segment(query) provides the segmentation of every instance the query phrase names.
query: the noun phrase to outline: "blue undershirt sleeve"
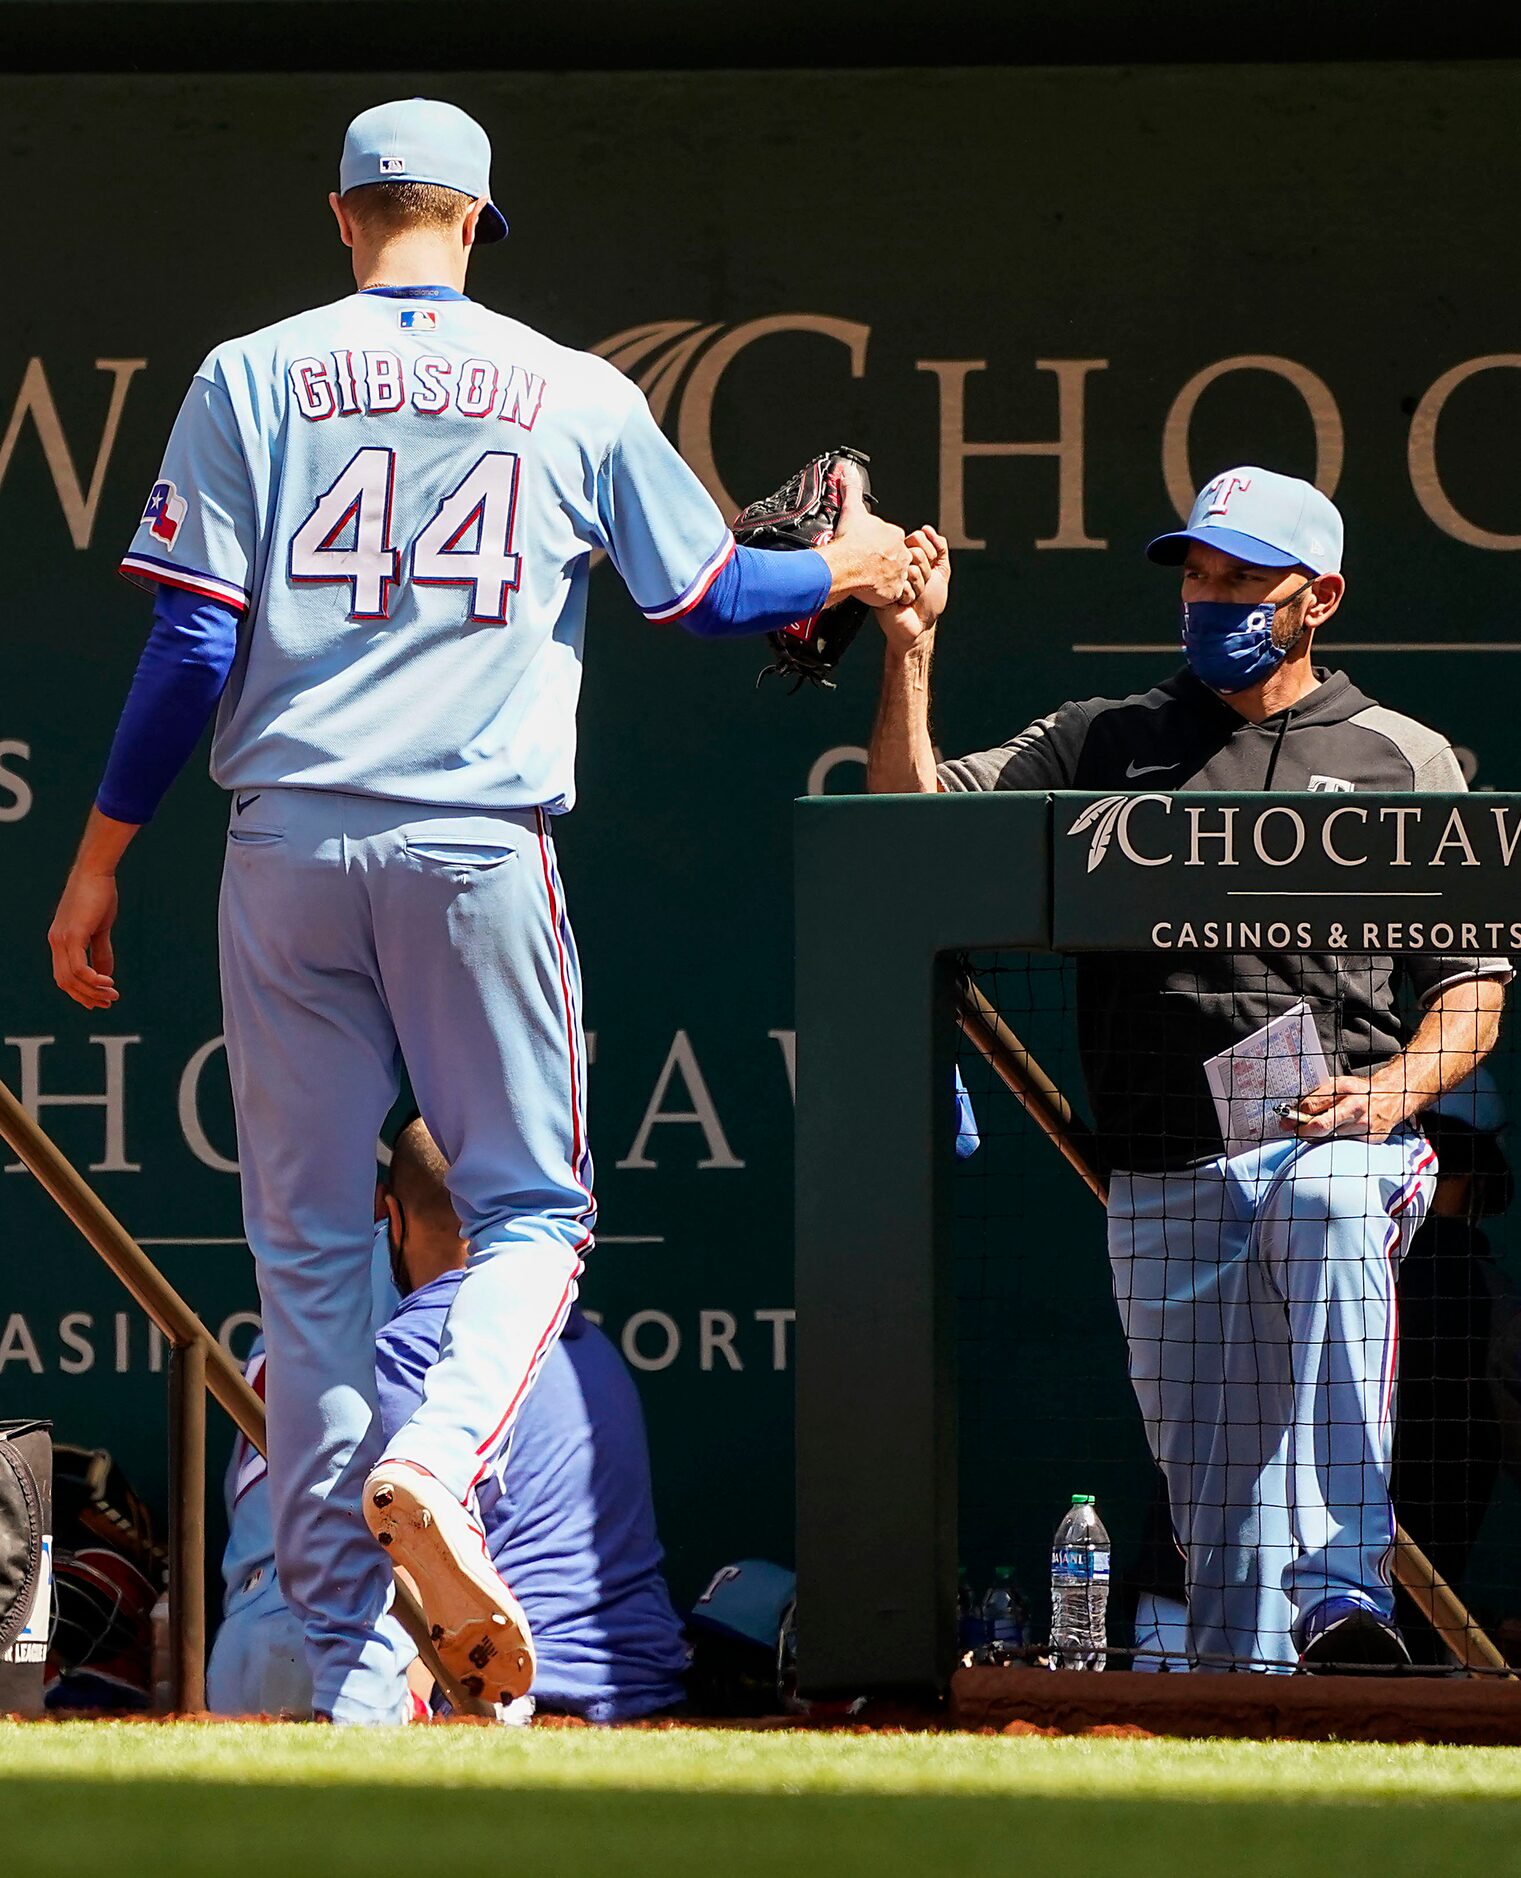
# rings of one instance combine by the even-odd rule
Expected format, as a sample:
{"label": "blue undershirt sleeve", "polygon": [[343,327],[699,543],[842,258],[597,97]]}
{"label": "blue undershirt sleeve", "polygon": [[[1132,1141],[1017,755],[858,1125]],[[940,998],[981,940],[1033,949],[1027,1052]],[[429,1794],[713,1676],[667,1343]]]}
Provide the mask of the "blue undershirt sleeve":
{"label": "blue undershirt sleeve", "polygon": [[387,1326],[378,1335],[376,1349],[376,1384],[383,1439],[388,1441],[410,1417],[421,1401],[427,1366],[426,1352],[420,1353],[416,1346]]}
{"label": "blue undershirt sleeve", "polygon": [[810,549],[790,551],[749,548],[741,545],[734,552],[699,602],[679,619],[685,630],[706,638],[757,635],[814,616],[827,600],[831,583],[830,568],[820,553]]}
{"label": "blue undershirt sleeve", "polygon": [[239,613],[216,601],[162,584],[155,591],[154,623],[124,704],[96,802],[103,815],[137,825],[150,820],[172,782],[194,750],[224,688],[236,651]]}

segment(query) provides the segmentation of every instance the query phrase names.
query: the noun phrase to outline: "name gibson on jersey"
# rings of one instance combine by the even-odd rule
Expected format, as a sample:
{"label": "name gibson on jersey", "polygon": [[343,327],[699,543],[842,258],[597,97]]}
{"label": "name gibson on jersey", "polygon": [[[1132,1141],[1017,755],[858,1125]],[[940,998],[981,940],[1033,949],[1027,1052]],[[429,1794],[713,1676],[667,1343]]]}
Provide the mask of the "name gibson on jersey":
{"label": "name gibson on jersey", "polygon": [[473,419],[495,418],[532,432],[542,404],[546,384],[542,376],[515,365],[505,366],[477,356],[459,363],[439,355],[425,353],[404,359],[394,351],[367,349],[358,353],[346,350],[292,360],[287,374],[295,406],[308,421],[319,422],[338,416],[394,414],[407,405],[421,415],[441,415],[447,411]]}

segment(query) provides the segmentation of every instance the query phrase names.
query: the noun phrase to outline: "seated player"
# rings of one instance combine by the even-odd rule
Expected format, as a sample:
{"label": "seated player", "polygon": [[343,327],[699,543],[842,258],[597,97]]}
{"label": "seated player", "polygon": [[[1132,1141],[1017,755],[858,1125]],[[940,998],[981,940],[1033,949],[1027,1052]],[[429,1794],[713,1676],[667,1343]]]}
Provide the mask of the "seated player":
{"label": "seated player", "polygon": [[[1436,1154],[1420,1128],[1421,1111],[1475,1069],[1496,1039],[1508,961],[1491,957],[1173,954],[1084,956],[1077,962],[1079,1052],[1110,1170],[1109,1252],[1135,1389],[1187,1560],[1190,1656],[1200,1665],[1398,1668],[1408,1662],[1389,1577],[1395,1526],[1388,1489],[1396,1346],[1393,1274],[1431,1199]],[[1463,791],[1464,779],[1445,737],[1372,701],[1344,675],[1313,664],[1312,645],[1344,597],[1341,515],[1312,485],[1253,466],[1218,475],[1198,495],[1186,527],[1151,542],[1150,559],[1182,570],[1184,669],[1137,697],[1069,702],[996,748],[937,765],[929,732],[930,664],[950,573],[945,541],[928,529],[910,543],[934,552],[934,571],[917,603],[878,611],[887,654],[868,771],[873,792],[1081,789],[1277,790]],[[1309,1001],[1331,1077],[1283,1120],[1283,1136],[1228,1159],[1202,1064],[1303,1000]],[[1397,1008],[1401,980],[1421,1007],[1411,1035]]]}
{"label": "seated player", "polygon": [[[538,1708],[600,1722],[628,1720],[671,1709],[683,1701],[687,1652],[661,1571],[642,1415],[635,1385],[610,1341],[575,1308],[560,1340],[543,1363],[504,1455],[476,1490],[492,1564],[510,1581],[529,1619],[537,1653],[532,1695]],[[419,1117],[399,1131],[388,1180],[381,1186],[377,1242],[403,1295],[376,1337],[376,1373],[382,1420],[387,1435],[413,1411],[438,1348],[467,1253],[445,1184],[447,1164]],[[245,1452],[235,1455],[228,1490],[233,1500],[226,1561],[227,1611],[208,1674],[208,1699],[219,1713],[309,1712],[311,1699],[299,1624],[283,1604],[275,1575],[263,1465]]]}

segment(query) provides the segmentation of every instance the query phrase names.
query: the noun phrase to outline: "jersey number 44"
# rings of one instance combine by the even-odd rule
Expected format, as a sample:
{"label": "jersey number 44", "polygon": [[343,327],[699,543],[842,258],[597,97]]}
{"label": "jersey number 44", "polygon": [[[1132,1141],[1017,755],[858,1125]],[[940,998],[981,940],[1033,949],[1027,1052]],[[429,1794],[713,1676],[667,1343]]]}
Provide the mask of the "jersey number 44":
{"label": "jersey number 44", "polygon": [[392,515],[397,463],[394,449],[370,445],[357,451],[291,536],[287,577],[295,585],[347,584],[350,589],[349,617],[355,621],[388,619],[396,586],[406,579],[421,585],[468,587],[471,621],[506,624],[509,595],[519,587],[520,556],[512,551],[520,462],[515,453],[491,451],[479,457],[405,550],[392,541]]}

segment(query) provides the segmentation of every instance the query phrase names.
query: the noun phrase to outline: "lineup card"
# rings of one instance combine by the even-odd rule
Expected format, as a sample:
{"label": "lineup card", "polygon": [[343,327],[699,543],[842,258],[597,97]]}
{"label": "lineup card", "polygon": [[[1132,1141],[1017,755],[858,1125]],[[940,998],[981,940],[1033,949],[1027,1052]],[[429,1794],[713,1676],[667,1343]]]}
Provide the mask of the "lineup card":
{"label": "lineup card", "polygon": [[1266,1139],[1278,1139],[1282,1132],[1273,1105],[1297,1100],[1328,1079],[1328,1070],[1310,1007],[1303,999],[1278,1018],[1204,1064],[1228,1158],[1243,1154]]}

